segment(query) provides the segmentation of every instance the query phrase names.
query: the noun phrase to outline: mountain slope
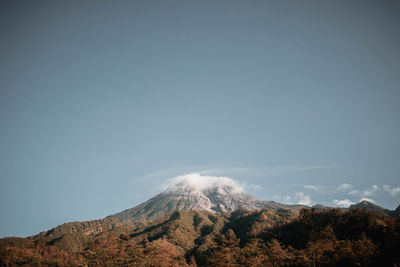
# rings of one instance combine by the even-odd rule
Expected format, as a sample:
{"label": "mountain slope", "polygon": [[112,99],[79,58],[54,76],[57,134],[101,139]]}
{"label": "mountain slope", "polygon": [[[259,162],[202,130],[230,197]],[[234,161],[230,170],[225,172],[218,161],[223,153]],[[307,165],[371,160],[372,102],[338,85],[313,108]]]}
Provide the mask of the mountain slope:
{"label": "mountain slope", "polygon": [[391,212],[393,213],[391,213],[393,217],[400,217],[400,204],[396,209]]}
{"label": "mountain slope", "polygon": [[[247,194],[239,186],[228,179],[214,177],[205,181],[193,179],[182,179],[158,195],[138,206],[99,220],[67,223],[37,235],[25,238],[8,238],[0,239],[0,266],[28,265],[39,266],[197,266],[237,266],[270,266],[271,261],[281,261],[276,266],[310,266],[315,255],[315,244],[322,248],[319,260],[331,253],[336,253],[334,258],[325,258],[325,266],[342,266],[367,265],[372,260],[378,261],[390,259],[389,266],[400,262],[395,256],[400,245],[400,222],[398,217],[399,207],[393,212],[366,201],[353,205],[348,209],[332,208],[316,205],[312,208],[300,205],[287,205],[258,199]],[[327,254],[322,249],[328,249]],[[295,263],[288,259],[295,259]]]}
{"label": "mountain slope", "polygon": [[289,209],[296,211],[305,206],[297,205],[288,205],[277,203],[273,201],[266,201],[258,199],[250,195],[245,193],[239,188],[233,184],[227,183],[212,183],[205,186],[192,185],[189,181],[185,180],[167,189],[163,192],[149,200],[135,207],[110,216],[108,217],[124,221],[134,221],[138,223],[145,223],[162,217],[175,211],[185,210],[192,211],[205,211],[213,213],[218,213],[231,212],[239,210],[257,210],[266,209],[270,210]]}
{"label": "mountain slope", "polygon": [[390,216],[396,216],[396,211],[389,210],[382,207],[373,203],[364,200],[360,202],[352,205],[349,208],[350,210],[355,209],[364,209],[374,211]]}
{"label": "mountain slope", "polygon": [[[376,212],[363,209],[346,210],[342,209],[334,209],[319,211],[306,209],[298,217],[289,211],[274,211],[270,210],[248,211],[243,210],[230,213],[217,214],[205,211],[177,211],[142,228],[129,227],[116,223],[111,219],[105,219],[110,227],[89,235],[87,230],[98,229],[102,224],[101,220],[86,223],[86,227],[79,228],[79,223],[68,224],[30,238],[12,238],[0,239],[0,266],[192,266],[311,266],[314,262],[319,266],[393,266],[400,263],[397,249],[400,245],[400,222],[398,218],[389,217]],[[75,250],[66,250],[66,243]],[[76,226],[81,230],[75,232]]]}

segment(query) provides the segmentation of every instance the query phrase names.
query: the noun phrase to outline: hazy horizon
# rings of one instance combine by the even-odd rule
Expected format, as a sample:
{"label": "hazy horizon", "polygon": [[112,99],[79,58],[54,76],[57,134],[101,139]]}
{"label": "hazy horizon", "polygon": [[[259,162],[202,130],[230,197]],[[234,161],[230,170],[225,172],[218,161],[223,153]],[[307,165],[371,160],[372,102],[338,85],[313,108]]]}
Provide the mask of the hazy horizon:
{"label": "hazy horizon", "polygon": [[0,237],[33,235],[65,222],[98,219],[137,205],[158,193],[175,177],[190,174],[212,177],[223,176],[234,180],[249,193],[261,199],[287,203],[300,203],[309,205],[346,206],[366,199],[386,208],[395,209],[400,203],[400,27],[400,3],[396,1],[250,1],[17,1],[0,1],[0,195]]}

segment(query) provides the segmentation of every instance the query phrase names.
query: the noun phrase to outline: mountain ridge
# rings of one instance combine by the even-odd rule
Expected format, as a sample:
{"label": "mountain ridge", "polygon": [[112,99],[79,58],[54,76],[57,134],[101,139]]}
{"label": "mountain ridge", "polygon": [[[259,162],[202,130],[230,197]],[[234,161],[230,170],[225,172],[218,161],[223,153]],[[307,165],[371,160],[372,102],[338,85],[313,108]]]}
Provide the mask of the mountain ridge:
{"label": "mountain ridge", "polygon": [[[386,216],[379,212],[356,208],[354,209],[331,209],[325,210],[303,209],[298,216],[289,210],[267,210],[251,211],[241,210],[219,214],[205,211],[176,211],[143,227],[138,227],[109,218],[81,223],[77,222],[64,224],[41,234],[27,238],[8,238],[0,239],[0,266],[28,265],[35,266],[175,266],[310,266],[317,252],[317,265],[322,266],[377,266],[378,263],[387,262],[386,267],[400,262],[396,248],[400,243],[399,227],[400,219]],[[315,252],[315,242],[321,248]],[[335,257],[326,257],[334,253]],[[109,227],[103,227],[104,222]]]}
{"label": "mountain ridge", "polygon": [[[136,222],[136,224],[142,226],[147,223],[163,217],[176,211],[184,210],[189,211],[206,211],[219,214],[226,212],[233,212],[239,210],[260,210],[264,209],[277,211],[281,209],[298,213],[301,208],[322,210],[335,208],[317,204],[311,207],[299,204],[284,204],[273,201],[262,200],[245,193],[243,189],[231,179],[220,177],[214,177],[204,181],[204,177],[196,174],[191,174],[187,176],[183,176],[175,183],[167,188],[159,194],[135,207],[107,216],[107,218],[117,219],[122,222]],[[368,201],[364,200],[343,209],[354,209],[359,208],[373,210],[389,216],[399,216],[400,212],[400,206],[395,210],[389,210]]]}
{"label": "mountain ridge", "polygon": [[266,209],[270,210],[289,209],[296,212],[302,208],[307,208],[303,205],[291,205],[278,203],[273,201],[261,200],[246,193],[238,186],[230,181],[220,184],[213,183],[201,186],[192,185],[186,179],[168,188],[159,194],[137,206],[109,216],[106,218],[112,218],[121,221],[136,221],[140,223],[145,223],[162,217],[172,212],[181,210],[194,211],[206,211],[220,214],[226,212],[233,212],[239,210],[257,210]]}

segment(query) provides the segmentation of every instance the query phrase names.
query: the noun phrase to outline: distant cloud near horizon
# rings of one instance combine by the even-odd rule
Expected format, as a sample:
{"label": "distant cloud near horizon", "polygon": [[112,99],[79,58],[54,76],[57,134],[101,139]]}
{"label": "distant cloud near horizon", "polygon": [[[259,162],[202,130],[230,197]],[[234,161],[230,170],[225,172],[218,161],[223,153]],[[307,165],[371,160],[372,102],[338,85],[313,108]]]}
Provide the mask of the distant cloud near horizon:
{"label": "distant cloud near horizon", "polygon": [[[283,181],[288,181],[288,178],[282,179],[277,177],[308,176],[302,171],[333,168],[337,165],[323,165],[319,166],[315,165],[304,166],[296,165],[289,165],[287,166],[263,167],[216,167],[212,168],[184,167],[158,171],[145,176],[144,177],[158,180],[162,186],[156,187],[160,190],[165,190],[167,187],[182,181],[188,182],[193,186],[198,187],[202,187],[208,184],[230,183],[236,189],[250,194],[264,200],[273,200],[281,203],[290,204],[300,204],[309,206],[315,204],[319,204],[337,207],[346,207],[364,200],[374,203],[380,202],[386,193],[394,198],[400,195],[400,187],[374,184],[361,189],[354,185],[348,182],[341,183],[337,185],[330,185],[307,183],[283,183]],[[268,185],[259,186],[264,183],[270,179]],[[189,172],[196,169],[199,171]],[[173,178],[165,179],[169,176]],[[180,172],[185,174],[176,174]]]}
{"label": "distant cloud near horizon", "polygon": [[295,196],[285,195],[287,196],[274,195],[274,198],[279,202],[281,202],[285,204],[297,204],[309,206],[313,204],[312,203],[311,196],[302,192],[297,192],[293,195]]}
{"label": "distant cloud near horizon", "polygon": [[353,188],[354,187],[350,184],[345,183],[340,185],[337,187],[337,190],[345,192],[343,191],[347,191]]}
{"label": "distant cloud near horizon", "polygon": [[307,195],[302,192],[297,192],[294,197],[293,200],[294,200],[294,204],[299,204],[303,205],[310,206],[312,203],[310,195]]}
{"label": "distant cloud near horizon", "polygon": [[[374,184],[367,188],[363,189],[356,189],[352,184],[346,183],[341,184],[337,186],[328,186],[307,184],[291,183],[289,186],[308,189],[310,193],[322,195],[326,198],[328,194],[334,199],[330,202],[326,202],[326,200],[320,201],[321,202],[316,201],[317,204],[332,205],[336,207],[348,207],[351,205],[365,200],[366,201],[377,204],[375,197],[383,197],[382,193],[387,192],[393,197],[400,195],[400,187],[395,187],[388,185],[378,185]],[[295,198],[300,199],[301,194],[296,193],[295,196],[290,196],[282,197],[279,195],[274,195],[274,198],[278,201],[283,201],[290,204],[295,203],[294,200]],[[347,195],[352,197],[350,198],[343,197]],[[309,202],[304,200],[297,202]]]}
{"label": "distant cloud near horizon", "polygon": [[359,190],[355,189],[348,192],[348,196],[349,195],[364,197],[368,197],[376,195],[381,189],[380,188],[378,185],[372,185],[371,187],[363,190]]}
{"label": "distant cloud near horizon", "polygon": [[324,193],[327,188],[326,186],[314,185],[303,185],[304,188],[309,189],[315,191],[315,192]]}
{"label": "distant cloud near horizon", "polygon": [[400,195],[400,187],[393,187],[389,185],[383,185],[383,189],[391,194],[392,197],[393,195],[393,197],[398,195],[399,193]]}
{"label": "distant cloud near horizon", "polygon": [[354,202],[348,199],[338,200],[336,200],[336,199],[332,201],[332,203],[334,206],[347,208],[351,205],[355,204]]}

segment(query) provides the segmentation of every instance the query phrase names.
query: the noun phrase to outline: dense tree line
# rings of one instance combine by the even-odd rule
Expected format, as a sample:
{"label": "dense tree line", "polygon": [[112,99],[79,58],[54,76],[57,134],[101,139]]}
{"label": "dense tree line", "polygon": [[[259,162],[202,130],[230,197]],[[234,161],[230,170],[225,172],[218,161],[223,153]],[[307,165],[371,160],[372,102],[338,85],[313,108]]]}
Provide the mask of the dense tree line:
{"label": "dense tree line", "polygon": [[[189,237],[182,241],[184,234],[191,235],[188,226],[182,225],[182,221],[176,220],[166,223],[159,223],[151,227],[151,231],[156,231],[156,235],[152,237],[149,231],[142,231],[138,234],[121,233],[111,230],[92,239],[84,245],[83,249],[73,253],[67,252],[48,242],[27,239],[3,241],[0,245],[0,266],[7,266],[200,266],[361,266],[400,266],[399,250],[400,246],[400,219],[361,209],[348,211],[337,209],[319,211],[304,209],[296,219],[286,222],[275,216],[276,224],[271,228],[266,213],[255,212],[239,217],[230,215],[216,235],[210,236],[213,225],[208,226],[207,235],[200,236],[194,241],[194,246],[188,249]],[[186,217],[192,219],[195,226],[200,224],[201,216]],[[266,219],[268,223],[262,224]]]}
{"label": "dense tree line", "polygon": [[206,266],[394,266],[400,264],[400,226],[398,218],[391,218],[372,211],[360,210],[345,211],[338,209],[334,209],[326,211],[317,211],[305,209],[300,212],[299,218],[289,223],[271,229],[258,234],[257,238],[252,238],[242,246],[238,246],[239,242],[232,230],[228,230],[226,234],[220,237],[217,242],[201,255],[197,257],[200,264]]}

